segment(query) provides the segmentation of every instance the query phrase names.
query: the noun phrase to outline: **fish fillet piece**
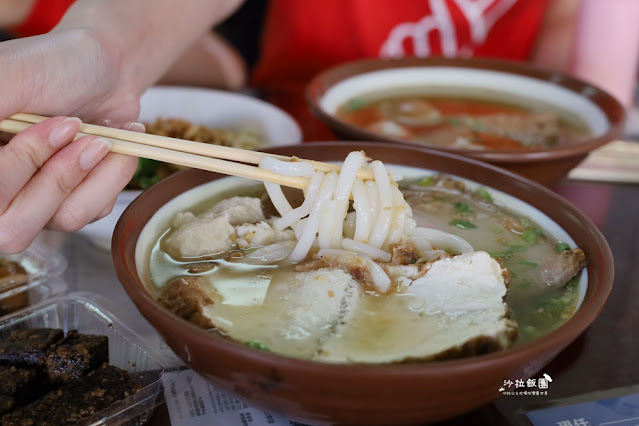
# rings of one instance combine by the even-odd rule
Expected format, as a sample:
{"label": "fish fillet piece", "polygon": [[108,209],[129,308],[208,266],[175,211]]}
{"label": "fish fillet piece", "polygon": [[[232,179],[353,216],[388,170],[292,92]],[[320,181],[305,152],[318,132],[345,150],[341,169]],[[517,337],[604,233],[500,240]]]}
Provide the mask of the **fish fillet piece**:
{"label": "fish fillet piece", "polygon": [[173,221],[174,228],[169,236],[164,239],[164,248],[166,252],[174,258],[181,259],[213,255],[217,255],[229,251],[233,247],[236,236],[236,229],[229,222],[227,218],[223,216],[212,218],[199,218],[189,212],[177,214]]}
{"label": "fish fillet piece", "polygon": [[254,223],[265,220],[260,198],[235,196],[221,201],[201,216],[205,218],[226,217],[231,225],[235,226],[247,223]]}
{"label": "fish fillet piece", "polygon": [[505,348],[513,343],[517,335],[517,324],[509,318],[509,310],[504,300],[507,290],[509,274],[499,262],[484,252],[473,252],[435,261],[424,275],[411,282],[404,281],[405,287],[403,291],[382,301],[366,299],[370,306],[366,306],[368,314],[355,316],[336,333],[327,338],[315,359],[329,362],[384,363],[451,358],[486,353]]}

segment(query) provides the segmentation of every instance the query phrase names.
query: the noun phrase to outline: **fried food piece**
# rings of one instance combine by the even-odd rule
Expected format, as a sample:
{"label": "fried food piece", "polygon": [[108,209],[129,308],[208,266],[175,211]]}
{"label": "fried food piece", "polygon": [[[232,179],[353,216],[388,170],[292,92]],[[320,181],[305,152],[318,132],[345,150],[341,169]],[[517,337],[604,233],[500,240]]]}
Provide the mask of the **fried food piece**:
{"label": "fried food piece", "polygon": [[0,395],[0,416],[11,411],[15,407],[16,403],[15,398],[8,396],[4,395]]}
{"label": "fried food piece", "polygon": [[25,285],[29,279],[29,275],[22,265],[16,262],[10,261],[0,258],[0,316],[8,314],[28,306],[28,291],[22,291],[7,297],[3,297],[5,293],[15,290],[21,286]]}
{"label": "fried food piece", "polygon": [[44,367],[49,348],[64,337],[64,333],[61,329],[41,328],[15,331],[7,339],[0,343],[0,363],[18,366],[29,366]]}
{"label": "fried food piece", "polygon": [[213,328],[214,324],[211,321],[203,312],[204,309],[215,302],[203,286],[202,282],[196,277],[189,276],[176,279],[167,284],[166,288],[158,300],[161,303],[172,312],[188,321],[205,328]]}
{"label": "fried food piece", "polygon": [[113,366],[104,366],[73,382],[49,393],[32,403],[2,416],[2,426],[40,425],[45,426],[59,426],[76,424],[80,420],[92,416],[116,402],[136,393],[140,388],[126,371]]}
{"label": "fried food piece", "polygon": [[71,330],[63,340],[55,345],[47,357],[45,365],[48,377],[53,384],[65,384],[77,379],[90,371],[95,369],[109,361],[108,340],[107,336],[103,336],[84,334],[79,333],[77,330]]}
{"label": "fried food piece", "polygon": [[39,386],[38,380],[40,376],[37,370],[33,368],[24,368],[13,366],[6,366],[0,365],[0,395],[7,397],[11,397],[17,400],[24,401],[32,395],[37,395]]}

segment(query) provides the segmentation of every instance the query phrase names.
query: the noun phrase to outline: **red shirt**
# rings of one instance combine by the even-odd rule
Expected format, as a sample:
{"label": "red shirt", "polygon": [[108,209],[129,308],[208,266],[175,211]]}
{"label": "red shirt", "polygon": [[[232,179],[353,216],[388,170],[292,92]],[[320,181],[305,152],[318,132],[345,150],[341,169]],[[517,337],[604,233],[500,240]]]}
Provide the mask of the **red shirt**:
{"label": "red shirt", "polygon": [[[303,126],[306,140],[333,138],[329,131],[312,117],[305,104],[303,90],[308,81],[317,73],[335,64],[362,58],[443,55],[448,56],[479,56],[523,60],[528,58],[535,42],[549,0],[270,0],[262,41],[261,55],[254,74],[254,84],[265,91],[268,99],[293,114]],[[27,20],[13,31],[21,37],[49,32],[57,24],[74,0],[37,0]]]}
{"label": "red shirt", "polygon": [[76,0],[36,0],[31,11],[23,23],[18,26],[11,29],[11,32],[20,37],[27,37],[46,33],[55,27],[62,18],[68,9]]}
{"label": "red shirt", "polygon": [[318,72],[341,62],[364,58],[442,55],[447,56],[477,56],[524,60],[528,58],[534,45],[549,0],[325,0],[313,1],[291,0],[271,0],[262,39],[261,56],[254,73],[254,84],[266,91],[268,99],[294,114],[303,123],[306,139],[331,136],[316,123],[310,126],[309,112],[304,104],[303,90],[307,82]]}

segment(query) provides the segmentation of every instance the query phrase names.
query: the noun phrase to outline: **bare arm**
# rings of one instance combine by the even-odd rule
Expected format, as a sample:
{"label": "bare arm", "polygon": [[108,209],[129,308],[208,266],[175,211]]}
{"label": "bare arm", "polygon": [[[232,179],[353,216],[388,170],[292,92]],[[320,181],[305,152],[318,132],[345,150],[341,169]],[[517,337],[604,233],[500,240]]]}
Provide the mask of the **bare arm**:
{"label": "bare arm", "polygon": [[231,13],[241,4],[241,0],[190,0],[186,1],[174,0],[79,0],[69,11],[56,30],[72,28],[89,28],[107,51],[116,56],[120,64],[123,81],[138,90],[146,87],[157,80],[180,55],[216,23],[221,21]]}
{"label": "bare arm", "polygon": [[597,0],[581,0],[578,14],[575,38],[571,60],[570,71],[576,75],[603,88],[619,99],[627,108],[633,105],[634,88],[637,81],[637,67],[639,55],[639,26],[636,21],[639,16],[639,0],[608,0],[604,2]]}
{"label": "bare arm", "polygon": [[545,68],[567,72],[570,65],[570,54],[574,41],[577,13],[579,5],[579,0],[554,0],[549,3],[535,48],[531,58],[532,62]]}
{"label": "bare arm", "polygon": [[36,0],[0,0],[0,23],[0,28],[9,28],[17,25],[21,23],[25,20],[34,4]]}
{"label": "bare arm", "polygon": [[600,87],[615,96],[627,107],[632,106],[635,85],[637,80],[637,63],[639,55],[639,27],[636,23],[636,19],[639,14],[639,0],[553,0],[549,6],[532,60],[536,65],[569,73]]}
{"label": "bare arm", "polygon": [[[232,11],[242,0],[78,0],[58,26],[48,34],[0,43],[0,92],[4,98],[0,105],[0,119],[21,111],[53,116],[77,116],[86,121],[138,130],[141,126],[130,123],[138,118],[140,96],[146,87],[158,79],[176,58],[214,24]],[[0,252],[17,252],[26,248],[44,226],[67,231],[77,230],[89,222],[109,213],[119,192],[127,183],[136,169],[137,159],[109,152],[108,143],[90,137],[72,141],[80,125],[77,121],[62,121],[63,117],[50,119],[19,134],[4,146],[0,147]]]}

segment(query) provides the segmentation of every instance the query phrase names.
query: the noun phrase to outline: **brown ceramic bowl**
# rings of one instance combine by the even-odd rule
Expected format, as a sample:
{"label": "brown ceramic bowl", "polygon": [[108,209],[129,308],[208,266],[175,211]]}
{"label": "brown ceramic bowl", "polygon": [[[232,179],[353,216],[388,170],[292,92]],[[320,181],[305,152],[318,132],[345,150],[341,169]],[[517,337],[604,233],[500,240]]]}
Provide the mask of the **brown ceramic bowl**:
{"label": "brown ceramic bowl", "polygon": [[307,102],[313,113],[341,139],[350,140],[382,141],[423,146],[422,142],[412,142],[362,129],[345,122],[335,116],[337,108],[352,98],[372,93],[396,90],[413,90],[445,96],[453,91],[458,96],[464,93],[475,93],[476,98],[480,92],[499,93],[502,99],[511,103],[513,99],[525,99],[521,106],[532,103],[537,104],[536,108],[545,109],[549,108],[576,118],[590,128],[592,136],[579,143],[532,151],[512,150],[479,150],[428,146],[431,148],[455,153],[495,164],[544,184],[552,183],[567,175],[569,171],[580,163],[590,151],[622,135],[625,116],[624,108],[614,97],[594,86],[561,73],[542,70],[520,63],[485,59],[441,58],[427,58],[377,59],[356,61],[337,66],[319,74],[308,85],[306,91]]}
{"label": "brown ceramic bowl", "polygon": [[608,245],[593,223],[572,205],[544,187],[491,165],[447,153],[398,145],[333,142],[307,144],[273,149],[272,152],[324,161],[343,160],[350,151],[363,149],[371,157],[387,163],[434,170],[463,177],[512,195],[542,212],[564,230],[589,257],[587,280],[582,281],[583,302],[572,317],[553,332],[539,339],[496,353],[462,359],[436,362],[387,365],[338,365],[290,358],[254,349],[198,327],[169,312],[151,294],[145,276],[148,251],[153,241],[143,229],[160,209],[185,192],[221,177],[217,174],[196,170],[188,170],[169,177],[146,191],[129,206],[117,223],[112,244],[113,258],[118,277],[126,291],[138,308],[180,358],[203,377],[257,405],[305,423],[318,424],[333,423],[366,425],[420,423],[447,419],[474,409],[500,396],[499,388],[506,379],[530,378],[585,330],[602,309],[611,289],[613,278],[613,259]]}

